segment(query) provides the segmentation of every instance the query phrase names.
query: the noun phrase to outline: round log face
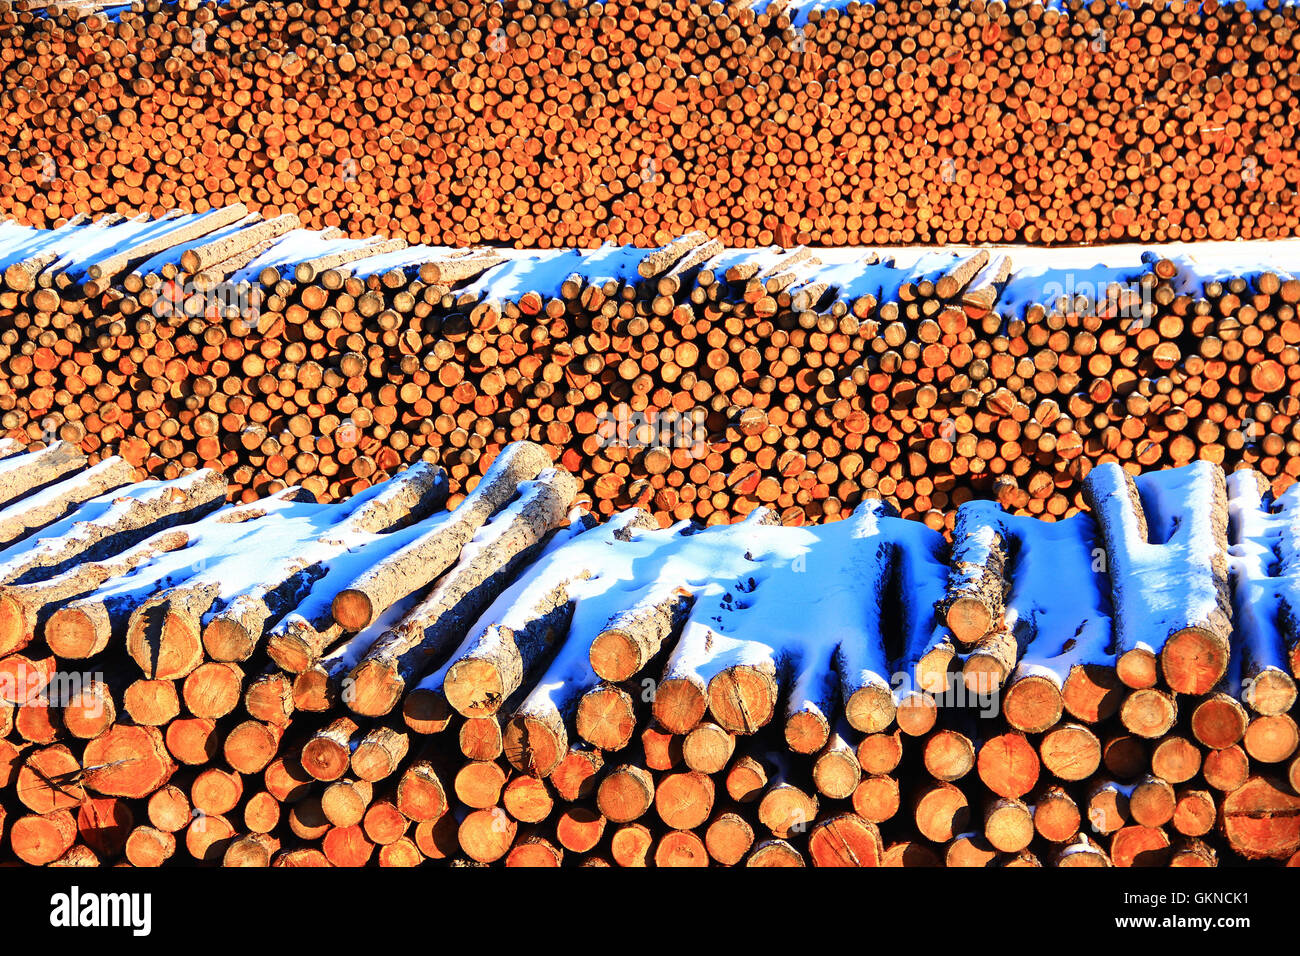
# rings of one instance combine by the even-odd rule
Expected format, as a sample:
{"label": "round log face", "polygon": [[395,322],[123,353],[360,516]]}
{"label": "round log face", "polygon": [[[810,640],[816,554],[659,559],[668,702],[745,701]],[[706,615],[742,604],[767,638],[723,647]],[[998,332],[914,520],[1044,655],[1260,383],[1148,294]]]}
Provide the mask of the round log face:
{"label": "round log face", "polygon": [[1249,859],[1287,859],[1300,848],[1300,799],[1288,787],[1273,779],[1254,776],[1225,797],[1222,806],[1223,831],[1233,850]]}

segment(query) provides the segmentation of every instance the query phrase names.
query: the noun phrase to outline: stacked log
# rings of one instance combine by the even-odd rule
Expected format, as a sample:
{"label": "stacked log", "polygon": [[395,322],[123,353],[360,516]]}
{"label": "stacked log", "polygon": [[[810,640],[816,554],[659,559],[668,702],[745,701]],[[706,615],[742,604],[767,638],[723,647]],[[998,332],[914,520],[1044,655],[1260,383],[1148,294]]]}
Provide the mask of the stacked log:
{"label": "stacked log", "polygon": [[391,866],[493,864],[508,866],[1216,866],[1247,860],[1300,861],[1300,767],[1295,706],[1300,642],[1294,565],[1300,557],[1300,488],[1274,497],[1261,473],[1201,463],[1135,475],[1107,462],[1085,482],[1090,509],[1058,523],[1015,515],[987,500],[959,507],[952,540],[873,497],[842,520],[793,528],[762,507],[737,524],[660,526],[645,509],[625,509],[602,523],[584,507],[577,480],[534,443],[509,444],[461,502],[448,512],[446,472],[422,462],[337,504],[319,504],[295,487],[249,503],[225,504],[226,482],[212,470],[134,484],[117,458],[91,469],[66,445],[0,448],[0,519],[40,514],[0,542],[0,858],[35,865]]}
{"label": "stacked log", "polygon": [[663,526],[685,519],[729,523],[767,505],[788,525],[841,517],[868,497],[882,497],[906,516],[948,528],[960,503],[989,496],[1018,514],[1058,520],[1082,510],[1087,470],[1109,460],[1140,469],[1205,462],[1255,468],[1279,494],[1300,474],[1300,380],[1295,377],[1299,280],[1289,272],[1290,244],[1170,247],[1116,253],[1103,265],[1086,252],[981,249],[882,254],[865,250],[727,249],[696,231],[649,250],[612,246],[593,251],[452,250],[303,230],[294,215],[264,219],[239,205],[203,213],[72,222],[55,231],[0,227],[0,429],[17,440],[69,441],[95,460],[117,453],[146,475],[168,479],[199,466],[224,472],[241,501],[299,484],[322,500],[341,500],[419,460],[446,468],[454,505],[506,444],[524,439],[539,444],[589,489],[603,518],[629,507],[644,507]]}
{"label": "stacked log", "polygon": [[53,225],[77,212],[221,208],[246,202],[269,219],[293,212],[314,228],[340,226],[353,237],[390,232],[415,243],[592,246],[608,241],[655,245],[697,228],[732,246],[1022,242],[1041,244],[1279,237],[1296,231],[1297,154],[1290,141],[1297,9],[1290,3],[1041,3],[1036,0],[978,0],[959,6],[933,0],[730,2],[473,2],[365,8],[337,0],[307,5],[255,1],[118,4],[8,0],[0,10],[0,135],[10,150],[0,177],[0,211],[35,225]]}

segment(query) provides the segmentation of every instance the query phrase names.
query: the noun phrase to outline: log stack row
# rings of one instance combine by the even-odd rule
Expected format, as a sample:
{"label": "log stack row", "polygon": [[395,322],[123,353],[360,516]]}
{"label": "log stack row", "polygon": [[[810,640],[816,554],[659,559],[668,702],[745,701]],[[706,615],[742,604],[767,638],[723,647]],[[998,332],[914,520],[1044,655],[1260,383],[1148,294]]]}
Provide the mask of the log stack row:
{"label": "log stack row", "polygon": [[1202,463],[1135,475],[1110,462],[1094,469],[1084,485],[1091,509],[1056,523],[1013,515],[986,500],[961,506],[952,541],[872,498],[842,521],[788,528],[766,507],[729,526],[659,525],[647,511],[629,508],[601,523],[581,506],[579,483],[532,442],[508,445],[457,508],[443,511],[448,483],[441,468],[421,462],[339,504],[321,505],[295,488],[250,503],[226,504],[224,479],[205,469],[175,479],[128,483],[130,465],[114,457],[92,467],[69,444],[0,447],[0,856],[34,865],[408,866],[422,864],[686,866],[1216,866],[1245,860],[1300,861],[1300,761],[1295,720],[1300,493],[1273,497],[1260,473]]}
{"label": "log stack row", "polygon": [[249,1],[116,4],[6,2],[0,9],[0,136],[9,151],[0,175],[0,211],[34,225],[54,225],[73,214],[250,205],[269,218],[293,212],[311,226],[439,244],[595,245],[606,240],[650,246],[698,228],[731,246],[1021,242],[1040,244],[1278,237],[1297,229],[1295,123],[1297,7],[1291,3],[1083,2],[886,0],[877,3],[654,0],[415,3],[371,9],[337,0],[313,4]]}
{"label": "log stack row", "polygon": [[1021,514],[1062,518],[1084,507],[1083,482],[1091,465],[1112,460],[1143,469],[1202,461],[1258,469],[1280,493],[1300,472],[1299,272],[1292,242],[1123,248],[1099,265],[1095,253],[992,248],[933,251],[729,249],[695,231],[654,249],[608,246],[587,252],[409,247],[402,239],[357,240],[304,228],[292,213],[267,220],[239,205],[204,213],[72,220],[54,231],[0,224],[0,428],[12,438],[75,443],[94,459],[117,453],[151,477],[172,478],[200,466],[222,471],[246,501],[298,484],[324,500],[340,500],[420,459],[447,468],[453,505],[506,443],[523,439],[541,444],[592,492],[600,515],[643,506],[665,526],[680,519],[731,522],[761,505],[777,509],[786,525],[842,516],[871,494],[939,529],[972,496],[992,497]]}

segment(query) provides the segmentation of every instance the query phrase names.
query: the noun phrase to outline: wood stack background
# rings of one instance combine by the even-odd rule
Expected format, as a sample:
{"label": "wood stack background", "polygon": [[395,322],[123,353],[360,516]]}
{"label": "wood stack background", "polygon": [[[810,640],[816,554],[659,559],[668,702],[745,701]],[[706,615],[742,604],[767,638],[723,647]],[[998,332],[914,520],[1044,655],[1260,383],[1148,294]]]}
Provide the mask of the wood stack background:
{"label": "wood stack background", "polygon": [[938,529],[972,495],[992,496],[1021,513],[1061,518],[1083,506],[1082,481],[1093,464],[1114,459],[1140,469],[1203,460],[1258,468],[1280,493],[1300,472],[1298,274],[1290,242],[1130,251],[1126,266],[1098,267],[1097,253],[988,248],[950,251],[727,249],[696,231],[661,247],[539,252],[406,246],[403,240],[353,240],[229,207],[212,213],[73,221],[55,231],[0,225],[0,426],[9,437],[76,443],[94,459],[116,452],[151,476],[171,478],[198,466],[222,470],[244,500],[298,483],[323,500],[339,500],[419,459],[447,467],[453,504],[501,447],[516,439],[539,442],[589,489],[602,516],[636,504],[666,525],[675,520],[732,521],[761,504],[777,509],[786,525],[837,517],[873,493]]}
{"label": "wood stack background", "polygon": [[1156,241],[1287,236],[1300,224],[1294,139],[1296,6],[1288,3],[1068,3],[896,0],[878,2],[706,3],[696,0],[408,3],[368,8],[346,3],[144,2],[133,13],[92,3],[29,4],[20,0],[0,6],[0,137],[9,151],[0,173],[0,212],[47,227],[80,212],[205,210],[242,201],[271,218],[291,211],[316,228],[339,226],[352,235],[398,234],[413,242],[564,247],[612,241],[653,247],[696,228],[731,245]]}
{"label": "wood stack background", "polygon": [[424,463],[335,506],[289,491],[251,504],[223,505],[225,482],[213,472],[127,485],[130,466],[116,458],[92,467],[66,443],[27,453],[11,442],[0,449],[0,689],[0,856],[45,865],[408,866],[422,864],[745,866],[1213,866],[1247,860],[1300,861],[1300,763],[1295,722],[1297,495],[1272,500],[1260,475],[1203,463],[1131,477],[1115,464],[1098,466],[1085,486],[1094,510],[1057,523],[1013,517],[986,500],[961,507],[953,541],[873,500],[841,522],[791,529],[765,508],[728,527],[659,526],[647,512],[629,509],[602,523],[575,507],[579,483],[530,442],[508,446],[459,508],[445,512],[446,474]]}

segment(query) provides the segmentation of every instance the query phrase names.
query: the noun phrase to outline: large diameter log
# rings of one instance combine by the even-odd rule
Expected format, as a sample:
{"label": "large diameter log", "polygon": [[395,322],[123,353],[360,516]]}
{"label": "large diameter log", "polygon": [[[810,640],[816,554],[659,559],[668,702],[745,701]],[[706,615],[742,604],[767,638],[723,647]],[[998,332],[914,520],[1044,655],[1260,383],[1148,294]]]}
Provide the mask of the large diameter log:
{"label": "large diameter log", "polygon": [[1224,797],[1220,813],[1222,833],[1234,851],[1248,859],[1285,859],[1300,849],[1300,800],[1287,785],[1268,777],[1254,776]]}

